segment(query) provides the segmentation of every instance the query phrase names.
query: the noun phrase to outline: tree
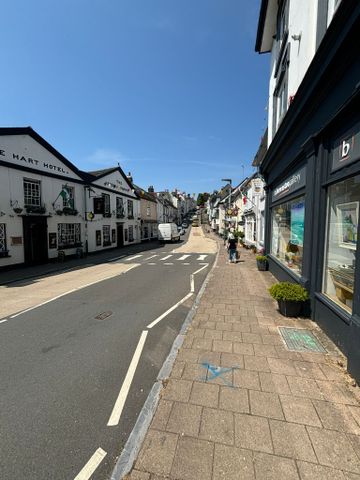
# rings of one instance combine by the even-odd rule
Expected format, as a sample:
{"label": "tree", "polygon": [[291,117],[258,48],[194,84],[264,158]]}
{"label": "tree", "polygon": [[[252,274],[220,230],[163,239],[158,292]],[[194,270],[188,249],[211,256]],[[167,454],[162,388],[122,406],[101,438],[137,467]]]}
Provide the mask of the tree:
{"label": "tree", "polygon": [[199,193],[197,199],[197,205],[199,206],[203,206],[206,202],[211,194],[205,192],[203,193]]}

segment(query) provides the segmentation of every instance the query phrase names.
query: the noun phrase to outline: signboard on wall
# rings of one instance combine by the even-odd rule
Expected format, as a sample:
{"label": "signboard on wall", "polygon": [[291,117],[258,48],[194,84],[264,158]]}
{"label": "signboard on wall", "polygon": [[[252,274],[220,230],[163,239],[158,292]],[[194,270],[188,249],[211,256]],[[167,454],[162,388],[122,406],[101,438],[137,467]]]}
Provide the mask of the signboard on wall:
{"label": "signboard on wall", "polygon": [[279,185],[274,188],[272,194],[272,201],[274,202],[302,188],[305,186],[306,176],[306,165],[288,177]]}
{"label": "signboard on wall", "polygon": [[335,171],[347,165],[352,163],[360,158],[360,121],[353,126],[336,139],[333,141],[330,155],[331,157],[331,171]]}

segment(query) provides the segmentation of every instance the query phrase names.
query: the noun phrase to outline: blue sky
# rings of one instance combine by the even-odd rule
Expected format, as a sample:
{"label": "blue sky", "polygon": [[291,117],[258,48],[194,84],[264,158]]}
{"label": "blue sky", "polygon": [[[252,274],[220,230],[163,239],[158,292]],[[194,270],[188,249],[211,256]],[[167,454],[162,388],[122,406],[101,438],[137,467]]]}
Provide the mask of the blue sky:
{"label": "blue sky", "polygon": [[256,54],[254,49],[260,0],[14,0],[3,3],[0,35],[0,49],[2,62],[0,122],[2,126],[31,126],[80,169],[92,170],[114,166],[118,161],[124,170],[132,172],[135,182],[145,188],[151,184],[158,190],[178,188],[189,193],[212,191],[221,187],[221,178],[232,178],[235,185],[242,179],[244,166],[245,175],[253,172],[251,164],[266,126],[266,108],[268,95],[269,57]]}

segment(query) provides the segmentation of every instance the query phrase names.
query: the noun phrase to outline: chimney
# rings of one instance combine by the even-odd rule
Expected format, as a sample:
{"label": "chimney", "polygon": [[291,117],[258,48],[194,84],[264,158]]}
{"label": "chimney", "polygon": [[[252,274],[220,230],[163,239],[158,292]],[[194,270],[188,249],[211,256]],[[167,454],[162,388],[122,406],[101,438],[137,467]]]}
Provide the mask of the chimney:
{"label": "chimney", "polygon": [[148,187],[148,192],[150,193],[154,193],[154,188],[152,185]]}
{"label": "chimney", "polygon": [[131,174],[131,172],[128,172],[127,178],[132,185],[133,182],[133,178]]}

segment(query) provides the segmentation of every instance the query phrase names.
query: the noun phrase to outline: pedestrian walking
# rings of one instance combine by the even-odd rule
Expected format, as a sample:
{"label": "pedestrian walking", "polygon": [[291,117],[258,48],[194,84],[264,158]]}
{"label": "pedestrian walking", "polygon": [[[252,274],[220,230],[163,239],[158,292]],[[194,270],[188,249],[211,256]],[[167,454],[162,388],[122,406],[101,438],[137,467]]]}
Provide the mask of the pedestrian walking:
{"label": "pedestrian walking", "polygon": [[232,232],[230,232],[228,237],[227,246],[229,254],[229,263],[237,263],[237,240]]}

